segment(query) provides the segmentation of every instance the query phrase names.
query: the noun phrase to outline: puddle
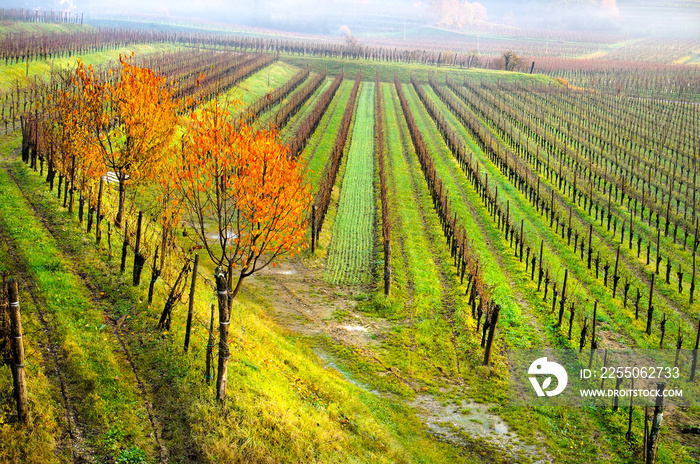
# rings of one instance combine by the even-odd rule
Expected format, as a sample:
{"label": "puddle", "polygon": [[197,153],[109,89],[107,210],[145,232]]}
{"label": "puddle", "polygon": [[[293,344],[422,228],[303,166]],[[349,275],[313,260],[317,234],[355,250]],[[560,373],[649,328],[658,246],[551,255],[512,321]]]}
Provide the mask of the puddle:
{"label": "puddle", "polygon": [[[236,233],[232,231],[228,231],[228,233],[225,233],[224,237],[232,240],[236,238],[237,234]],[[219,237],[220,238],[218,233],[214,233],[216,234],[211,234],[207,235],[207,239],[214,241],[219,241]]]}
{"label": "puddle", "polygon": [[367,328],[357,325],[344,325],[339,327],[341,327],[341,328],[351,332],[368,332]]}
{"label": "puddle", "polygon": [[434,434],[454,443],[458,443],[464,440],[463,435],[475,438],[483,438],[505,453],[515,458],[521,453],[530,456],[535,463],[549,463],[549,459],[543,459],[536,447],[524,445],[510,430],[506,422],[496,415],[488,411],[492,405],[472,403],[463,399],[459,404],[450,403],[445,405],[430,395],[418,395],[411,405],[417,409],[427,428]]}

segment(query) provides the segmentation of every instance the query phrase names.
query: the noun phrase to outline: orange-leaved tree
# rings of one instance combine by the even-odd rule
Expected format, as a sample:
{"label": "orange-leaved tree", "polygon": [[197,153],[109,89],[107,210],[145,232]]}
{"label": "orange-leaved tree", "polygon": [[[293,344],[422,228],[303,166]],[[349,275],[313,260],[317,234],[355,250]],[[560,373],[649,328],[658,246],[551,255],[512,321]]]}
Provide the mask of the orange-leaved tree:
{"label": "orange-leaved tree", "polygon": [[115,224],[120,227],[124,210],[124,202],[127,183],[134,183],[156,179],[171,147],[177,122],[176,110],[178,103],[173,97],[175,89],[174,82],[167,82],[165,78],[157,75],[150,69],[134,66],[128,63],[126,56],[120,55],[121,70],[119,78],[115,81],[102,84],[94,83],[84,86],[86,99],[93,104],[93,122],[91,126],[98,150],[107,169],[113,172],[119,182],[119,198],[118,211]]}
{"label": "orange-leaved tree", "polygon": [[85,97],[85,92],[92,89],[95,81],[94,72],[91,66],[86,67],[79,59],[75,73],[66,75],[61,86],[57,91],[48,95],[49,101],[48,109],[50,113],[45,120],[45,133],[52,151],[52,162],[59,170],[66,179],[66,193],[70,182],[70,196],[69,211],[73,210],[73,194],[77,175],[81,191],[92,191],[92,183],[105,173],[103,165],[96,156],[95,146],[91,143],[91,129],[96,106],[95,101]]}
{"label": "orange-leaved tree", "polygon": [[195,233],[197,240],[217,266],[216,271],[220,326],[219,357],[217,379],[217,399],[224,400],[226,392],[228,345],[228,328],[231,302],[238,293],[245,278],[273,263],[283,254],[294,255],[306,246],[305,235],[307,226],[306,213],[311,202],[310,188],[303,180],[303,166],[289,155],[288,149],[280,143],[276,131],[255,131],[242,121],[235,125],[220,103],[215,101],[190,117],[188,133],[183,140],[179,173],[185,208],[185,218]]}

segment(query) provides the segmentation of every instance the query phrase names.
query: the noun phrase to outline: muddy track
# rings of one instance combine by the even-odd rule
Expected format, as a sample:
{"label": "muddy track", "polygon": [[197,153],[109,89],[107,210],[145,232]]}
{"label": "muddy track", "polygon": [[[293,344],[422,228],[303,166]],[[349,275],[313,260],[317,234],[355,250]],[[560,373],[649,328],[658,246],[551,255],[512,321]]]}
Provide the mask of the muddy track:
{"label": "muddy track", "polygon": [[[548,458],[538,460],[538,452],[534,447],[523,445],[518,438],[511,433],[502,431],[502,427],[508,428],[501,418],[488,412],[488,405],[479,405],[466,402],[461,406],[443,406],[441,401],[430,395],[422,392],[420,383],[392,366],[384,363],[366,343],[358,343],[358,339],[342,327],[342,323],[337,323],[327,317],[329,304],[326,296],[317,297],[305,291],[316,284],[323,285],[322,281],[313,276],[313,271],[308,269],[298,260],[293,260],[287,265],[292,267],[293,272],[282,270],[270,271],[265,274],[262,281],[272,286],[272,290],[268,287],[257,289],[273,301],[273,307],[284,312],[293,312],[313,325],[313,329],[288,320],[278,322],[290,331],[306,336],[324,333],[335,342],[354,347],[359,350],[359,355],[381,367],[381,375],[392,376],[417,394],[416,400],[406,403],[416,409],[417,416],[424,422],[426,429],[435,439],[459,447],[466,454],[476,453],[474,459],[481,459],[478,450],[489,445],[495,454],[509,457],[504,462],[514,463],[523,461],[522,456],[528,456],[531,461],[541,463],[552,462]],[[384,327],[373,327],[374,318],[367,318],[360,312],[350,311],[350,318],[373,331],[380,332],[390,330],[390,326]],[[477,411],[484,423],[469,421],[473,417],[472,413],[465,415],[461,412],[463,408]],[[393,400],[397,400],[391,395],[372,390],[373,394]],[[498,431],[493,429],[491,424],[499,424]],[[336,299],[345,301],[344,296],[335,296]],[[304,276],[301,280],[293,275]],[[451,422],[452,426],[444,425]]]}
{"label": "muddy track", "polygon": [[[148,400],[149,396],[139,374],[138,370],[132,359],[132,356],[120,333],[116,322],[107,316],[107,318],[110,322],[112,334],[117,338],[124,352],[130,368],[134,375],[149,418],[149,422],[156,447],[159,454],[160,462],[164,463],[168,462],[168,451],[159,438],[159,430],[162,430],[156,419],[156,416],[154,412],[152,402]],[[13,168],[4,163],[3,168],[15,184],[24,198],[30,206],[34,214],[42,223],[47,231],[55,241],[57,245],[66,256],[70,256],[79,262],[81,258],[77,255],[76,251],[67,246],[60,238],[54,229],[57,226],[51,222],[24,191],[19,181]],[[99,300],[98,287],[82,273],[78,272],[74,269],[69,269],[73,274],[79,277],[92,296],[90,304],[97,306],[94,301]],[[62,392],[67,399],[68,394],[65,390],[65,384],[62,382]]]}

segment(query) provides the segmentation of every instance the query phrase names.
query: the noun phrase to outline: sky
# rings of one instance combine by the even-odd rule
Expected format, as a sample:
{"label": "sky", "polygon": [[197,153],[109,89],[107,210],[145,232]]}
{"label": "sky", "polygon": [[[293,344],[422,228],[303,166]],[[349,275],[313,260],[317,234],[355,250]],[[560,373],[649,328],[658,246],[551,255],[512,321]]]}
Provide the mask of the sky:
{"label": "sky", "polygon": [[442,24],[451,27],[466,27],[478,20],[527,28],[552,29],[660,31],[695,30],[700,34],[700,0],[541,0],[485,0],[471,2],[463,0],[214,0],[81,0],[9,0],[10,4],[27,8],[38,6],[96,14],[126,15],[149,14],[180,18],[188,17],[244,25],[302,30],[314,33],[338,33],[340,24],[363,26],[375,24],[382,29],[392,17],[397,22],[407,20],[413,24]]}

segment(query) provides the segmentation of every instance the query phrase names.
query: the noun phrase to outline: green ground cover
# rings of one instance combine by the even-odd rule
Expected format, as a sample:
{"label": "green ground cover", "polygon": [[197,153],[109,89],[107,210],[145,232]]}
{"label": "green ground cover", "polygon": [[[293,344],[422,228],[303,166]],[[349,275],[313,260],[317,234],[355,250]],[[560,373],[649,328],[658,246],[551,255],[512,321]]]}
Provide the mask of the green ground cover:
{"label": "green ground cover", "polygon": [[[577,462],[582,457],[570,451],[572,437],[576,435],[580,441],[578,446],[587,450],[588,456],[595,456],[597,444],[590,442],[588,436],[570,429],[565,438],[551,432],[552,426],[563,427],[550,417],[551,411],[547,408],[536,408],[530,412],[517,408],[499,407],[497,411],[523,436],[532,438],[533,425],[547,436],[548,450],[563,459]],[[559,258],[567,255],[566,245],[548,227],[534,209],[500,173],[480,151],[474,151],[483,160],[482,168],[489,173],[489,185],[499,185],[499,199],[510,200],[512,217],[521,214],[533,222],[533,233],[538,231],[545,236],[545,249],[551,248],[551,255],[547,255],[549,264],[565,258],[570,271],[569,276],[585,274],[576,256]],[[626,334],[635,339],[636,346],[653,346],[634,329],[630,330],[629,307],[624,317],[620,313],[621,304],[611,299],[609,292],[601,288],[600,283],[587,281],[583,275],[582,284],[573,287],[579,292],[590,291],[600,302],[598,309],[598,332],[611,334]],[[600,409],[588,410],[573,410],[567,413],[582,423],[589,423],[593,428],[606,430],[609,434],[606,439],[611,455],[633,457],[633,452],[638,453],[640,449],[626,446],[621,439],[614,438],[623,436],[626,431],[626,424],[621,414],[600,414]],[[547,310],[547,305],[535,315],[540,320],[544,328],[553,332],[548,335],[555,339],[554,345],[566,346],[570,342],[552,326],[556,320],[555,312]],[[432,134],[430,138],[438,140],[439,135],[433,123],[428,123],[427,113],[412,88],[408,92],[405,85],[407,96],[414,107],[414,114],[420,114],[425,124],[418,123],[424,133]],[[523,323],[505,326],[505,335],[509,345],[521,346],[521,331],[516,328]],[[671,459],[687,459],[687,452],[672,442],[664,454]],[[527,282],[527,275],[521,288],[528,289],[531,302],[537,298],[536,285]],[[469,134],[450,117],[452,127],[460,132],[465,140],[469,140]],[[506,248],[505,256],[512,255],[512,251],[508,251],[507,243],[496,233],[494,240],[502,241]],[[640,431],[635,427],[635,447],[639,446],[641,439]],[[642,417],[638,410],[635,414],[635,424],[642,424]],[[483,210],[477,197],[471,202]],[[518,260],[508,257],[503,259],[515,264]],[[449,111],[445,106],[442,114],[448,115]],[[578,333],[579,328],[575,326],[574,333]],[[440,165],[435,156],[436,166]],[[438,102],[435,96],[432,101]],[[579,293],[579,301],[583,300]],[[455,161],[454,168],[458,169]]]}
{"label": "green ground cover", "polygon": [[322,118],[313,134],[309,139],[300,158],[306,163],[306,171],[305,178],[310,183],[312,193],[315,194],[318,190],[328,157],[333,147],[338,129],[339,129],[343,114],[349,100],[352,87],[352,81],[344,81],[338,89],[326,112]]}
{"label": "green ground cover", "polygon": [[[297,131],[300,125],[305,119],[307,115],[314,106],[318,97],[323,94],[332,83],[332,79],[326,78],[302,105],[294,116],[293,115],[281,131],[285,139],[292,138]],[[302,84],[286,98],[272,108],[270,110],[267,115],[267,120],[263,119],[262,123],[269,122],[274,117],[282,106],[287,103],[291,96],[300,91],[303,84]],[[310,78],[312,78],[314,74],[310,74]]]}
{"label": "green ground cover", "polygon": [[0,22],[0,36],[4,36],[8,34],[14,34],[31,32],[32,33],[44,33],[48,34],[55,33],[61,33],[85,31],[94,31],[93,27],[88,25],[68,24],[38,23],[40,22],[8,22]]}
{"label": "green ground cover", "polygon": [[118,64],[118,59],[120,54],[130,55],[132,51],[137,55],[143,55],[151,53],[176,50],[183,47],[177,45],[164,43],[165,44],[137,44],[99,52],[95,52],[69,57],[65,57],[49,60],[32,61],[27,63],[16,63],[9,65],[0,62],[0,87],[4,90],[9,90],[19,84],[22,89],[28,82],[32,82],[36,79],[48,79],[53,69],[64,69],[74,67],[79,57],[87,65],[96,66],[111,63],[115,68]]}
{"label": "green ground cover", "polygon": [[288,64],[278,61],[257,72],[251,76],[240,82],[226,93],[222,94],[222,98],[231,100],[237,103],[233,103],[228,107],[229,111],[235,114],[243,110],[243,107],[252,104],[260,98],[280,87],[292,77],[298,70],[297,68]]}
{"label": "green ground cover", "polygon": [[329,251],[326,272],[326,280],[333,284],[369,284],[372,276],[372,268],[374,221],[375,217],[374,210],[373,172],[374,162],[374,84],[364,83],[359,95],[354,127],[347,156],[347,163],[340,193],[340,200]]}
{"label": "green ground cover", "polygon": [[[102,305],[95,305],[88,290],[76,274],[70,259],[62,253],[58,242],[42,225],[39,218],[33,215],[31,207],[5,170],[0,170],[0,180],[5,200],[0,207],[0,225],[9,238],[12,247],[27,270],[46,306],[48,322],[59,346],[60,354],[66,358],[66,377],[73,405],[81,417],[84,429],[90,432],[89,445],[101,459],[115,459],[128,453],[146,458],[154,453],[145,409],[136,385],[135,378],[121,352],[118,341],[110,329]],[[16,170],[24,170],[20,162],[2,160]],[[125,432],[118,444],[113,441],[114,433]]]}
{"label": "green ground cover", "polygon": [[555,80],[547,76],[537,74],[533,75],[522,73],[493,70],[477,68],[465,69],[446,66],[438,67],[411,63],[385,62],[357,59],[328,58],[309,56],[300,57],[296,55],[281,55],[281,60],[299,67],[309,65],[312,72],[319,72],[324,69],[328,69],[329,75],[334,75],[344,69],[347,76],[354,76],[362,69],[364,79],[373,79],[377,70],[380,76],[380,80],[384,82],[393,82],[394,71],[397,73],[402,82],[409,82],[411,73],[415,74],[420,82],[426,83],[430,74],[436,75],[440,80],[444,80],[444,74],[449,74],[460,80],[467,76],[473,79],[482,79],[494,83],[499,80],[506,81],[512,81],[516,80],[524,84],[531,82],[543,85],[559,85]]}

